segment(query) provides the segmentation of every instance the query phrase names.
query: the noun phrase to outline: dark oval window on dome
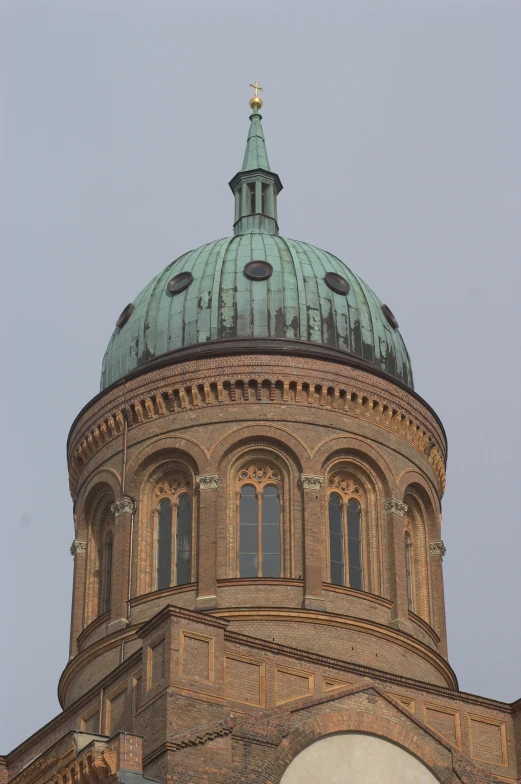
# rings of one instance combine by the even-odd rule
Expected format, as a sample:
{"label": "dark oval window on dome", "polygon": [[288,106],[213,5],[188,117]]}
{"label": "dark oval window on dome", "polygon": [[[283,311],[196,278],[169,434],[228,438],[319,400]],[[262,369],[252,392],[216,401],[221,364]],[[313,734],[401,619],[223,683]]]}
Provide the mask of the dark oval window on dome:
{"label": "dark oval window on dome", "polygon": [[350,286],[347,280],[340,275],[332,272],[329,272],[325,274],[324,280],[329,288],[336,293],[342,294],[346,295],[350,290]]}
{"label": "dark oval window on dome", "polygon": [[116,328],[122,328],[127,322],[131,315],[134,310],[134,305],[130,302],[124,309],[120,315],[116,323]]}
{"label": "dark oval window on dome", "polygon": [[175,276],[168,282],[167,287],[168,291],[173,294],[177,294],[183,291],[190,286],[193,281],[193,277],[192,273],[188,272],[182,272]]}
{"label": "dark oval window on dome", "polygon": [[273,271],[272,265],[265,261],[260,260],[258,261],[250,261],[244,268],[244,274],[249,278],[253,280],[264,280],[269,278]]}
{"label": "dark oval window on dome", "polygon": [[399,326],[396,318],[390,309],[385,303],[381,307],[382,311],[390,325],[396,330]]}

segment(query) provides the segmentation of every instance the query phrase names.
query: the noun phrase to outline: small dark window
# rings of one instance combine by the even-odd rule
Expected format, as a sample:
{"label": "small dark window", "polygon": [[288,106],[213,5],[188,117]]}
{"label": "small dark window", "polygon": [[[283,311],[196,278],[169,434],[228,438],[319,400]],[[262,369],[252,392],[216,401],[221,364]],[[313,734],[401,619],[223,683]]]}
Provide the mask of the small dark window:
{"label": "small dark window", "polygon": [[263,214],[267,214],[267,193],[269,186],[266,184],[262,184],[261,191],[261,213]]}
{"label": "small dark window", "polygon": [[122,328],[126,324],[134,310],[134,305],[130,302],[124,309],[120,315],[116,323],[116,328]]}
{"label": "small dark window", "polygon": [[247,263],[244,269],[244,274],[249,278],[253,280],[263,280],[267,279],[272,275],[273,269],[272,265],[265,261],[254,261]]}
{"label": "small dark window", "polygon": [[329,272],[325,274],[324,280],[329,288],[336,293],[345,295],[350,291],[350,286],[347,280],[338,274],[333,272]]}
{"label": "small dark window", "polygon": [[397,329],[399,325],[396,318],[390,309],[385,303],[381,307],[382,311],[390,325],[395,329]]}
{"label": "small dark window", "polygon": [[193,277],[192,273],[188,272],[182,272],[175,276],[168,282],[167,287],[168,291],[172,294],[177,294],[183,291],[190,286],[193,281]]}
{"label": "small dark window", "polygon": [[256,210],[256,196],[255,192],[256,188],[255,184],[248,184],[249,205],[250,207],[250,214],[255,214]]}

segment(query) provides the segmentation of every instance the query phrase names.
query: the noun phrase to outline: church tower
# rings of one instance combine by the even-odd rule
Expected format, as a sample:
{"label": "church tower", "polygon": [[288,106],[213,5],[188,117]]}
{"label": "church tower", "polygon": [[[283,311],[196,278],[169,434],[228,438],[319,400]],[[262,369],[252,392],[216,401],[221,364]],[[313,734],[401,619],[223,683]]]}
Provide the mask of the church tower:
{"label": "church tower", "polygon": [[263,131],[259,88],[255,82],[244,160],[229,184],[234,198],[233,234],[185,253],[162,270],[120,314],[103,359],[100,393],[83,408],[71,427],[67,449],[75,528],[70,657],[58,687],[63,713],[4,760],[5,780],[17,784],[90,784],[152,780],[177,784],[248,782],[263,784],[317,784],[324,781],[433,784],[437,782],[518,782],[521,775],[521,703],[507,704],[460,692],[448,659],[443,584],[441,502],[445,487],[446,435],[438,416],[414,390],[411,362],[394,313],[355,272],[334,254],[280,234],[276,206],[283,184],[269,164]]}

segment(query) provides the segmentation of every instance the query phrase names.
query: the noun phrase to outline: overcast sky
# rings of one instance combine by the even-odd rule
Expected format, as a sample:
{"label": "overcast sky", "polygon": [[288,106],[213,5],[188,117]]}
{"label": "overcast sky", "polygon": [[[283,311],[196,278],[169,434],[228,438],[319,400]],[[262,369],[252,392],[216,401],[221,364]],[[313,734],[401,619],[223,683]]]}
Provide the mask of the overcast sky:
{"label": "overcast sky", "polygon": [[73,521],[65,452],[68,430],[76,414],[98,390],[102,356],[120,311],[160,269],[187,250],[232,232],[233,202],[227,183],[241,165],[248,125],[250,83],[256,79],[264,88],[264,127],[271,165],[285,186],[279,199],[281,232],[334,252],[367,281],[396,314],[412,360],[417,390],[440,414],[449,439],[448,485],[443,504],[444,565],[450,659],[463,690],[510,702],[521,696],[520,460],[521,130],[521,4],[516,0],[303,1],[276,0],[1,0],[2,16],[2,305],[2,500],[0,753],[9,751],[60,711],[55,688],[67,660],[71,594]]}

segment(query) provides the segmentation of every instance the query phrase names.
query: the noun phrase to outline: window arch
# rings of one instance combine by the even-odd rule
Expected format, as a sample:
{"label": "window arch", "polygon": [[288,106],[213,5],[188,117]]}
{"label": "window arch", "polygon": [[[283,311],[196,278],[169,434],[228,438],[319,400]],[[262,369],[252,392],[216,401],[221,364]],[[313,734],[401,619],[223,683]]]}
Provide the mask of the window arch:
{"label": "window arch", "polygon": [[280,470],[265,463],[256,463],[240,470],[238,476],[238,517],[239,539],[237,566],[237,574],[241,577],[282,577],[282,535],[281,512],[282,480]]}
{"label": "window arch", "polygon": [[111,606],[112,571],[113,557],[113,534],[112,530],[109,530],[105,538],[103,552],[103,566],[102,589],[102,613],[110,612]]}
{"label": "window arch", "polygon": [[406,531],[404,540],[405,550],[406,576],[408,607],[409,612],[414,612],[414,598],[413,577],[412,554],[412,546],[413,548],[411,537],[408,531]]}
{"label": "window arch", "polygon": [[362,527],[361,523],[362,513],[362,495],[360,487],[348,477],[345,471],[334,475],[328,481],[328,508],[330,571],[330,580],[332,584],[347,586],[360,590],[364,590],[363,569],[362,538]]}
{"label": "window arch", "polygon": [[157,519],[155,543],[156,553],[156,589],[159,590],[173,586],[191,583],[192,537],[192,483],[188,476],[181,474],[176,474],[167,480],[163,480],[156,489],[157,509]]}

